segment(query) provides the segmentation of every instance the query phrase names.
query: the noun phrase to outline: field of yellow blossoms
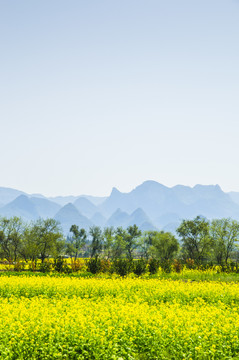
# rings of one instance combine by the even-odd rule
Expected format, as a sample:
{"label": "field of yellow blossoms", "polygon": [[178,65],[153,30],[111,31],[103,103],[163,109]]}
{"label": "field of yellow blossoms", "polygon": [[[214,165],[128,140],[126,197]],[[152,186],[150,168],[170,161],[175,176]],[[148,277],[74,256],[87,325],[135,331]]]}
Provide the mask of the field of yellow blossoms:
{"label": "field of yellow blossoms", "polygon": [[110,359],[114,360],[153,359],[239,359],[239,286],[236,282],[196,281],[188,281],[164,279],[116,279],[96,278],[86,279],[65,277],[7,276],[0,276],[0,359],[8,360],[19,359]]}

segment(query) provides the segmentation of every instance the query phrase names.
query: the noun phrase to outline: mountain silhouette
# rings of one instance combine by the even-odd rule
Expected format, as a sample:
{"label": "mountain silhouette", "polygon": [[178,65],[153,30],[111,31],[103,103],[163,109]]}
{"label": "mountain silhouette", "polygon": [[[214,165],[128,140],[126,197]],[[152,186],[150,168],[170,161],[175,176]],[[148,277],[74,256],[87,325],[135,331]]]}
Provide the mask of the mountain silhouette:
{"label": "mountain silhouette", "polygon": [[124,212],[119,208],[111,215],[106,223],[106,226],[111,227],[120,227],[118,226],[126,227],[130,218],[130,216],[125,212]]}
{"label": "mountain silhouette", "polygon": [[93,224],[97,226],[99,226],[103,228],[105,225],[107,220],[100,212],[96,212],[90,219]]}
{"label": "mountain silhouette", "polygon": [[62,223],[65,231],[69,231],[70,225],[75,224],[88,229],[93,225],[102,226],[126,227],[135,223],[139,227],[149,230],[157,229],[161,230],[166,229],[175,229],[183,219],[190,219],[200,215],[204,216],[210,220],[214,218],[231,218],[239,221],[239,193],[235,192],[226,193],[222,191],[219,185],[202,185],[198,184],[193,187],[181,185],[177,185],[173,187],[168,187],[155,181],[150,180],[144,182],[128,193],[121,192],[114,187],[109,197],[96,197],[88,195],[70,196],[61,196],[47,198],[40,194],[30,195],[14,189],[0,187],[0,215],[9,217],[16,216],[20,216],[26,221],[37,219],[39,217],[54,217]]}
{"label": "mountain silhouette", "polygon": [[9,217],[18,216],[16,217],[21,217],[24,221],[28,221],[37,219],[39,216],[39,214],[35,205],[26,195],[21,195],[0,209],[0,212],[1,216]]}
{"label": "mountain silhouette", "polygon": [[91,201],[86,198],[82,197],[79,197],[78,199],[74,201],[74,205],[81,214],[89,218],[93,216],[96,212],[99,212],[99,210]]}
{"label": "mountain silhouette", "polygon": [[68,203],[70,204],[67,204],[58,211],[54,218],[56,220],[60,223],[65,234],[68,234],[72,225],[74,224],[78,226],[87,230],[89,230],[90,226],[94,225],[93,224],[88,218],[82,215],[72,203]]}
{"label": "mountain silhouette", "polygon": [[3,206],[11,202],[17,198],[18,196],[23,195],[27,195],[27,194],[21,191],[14,189],[4,187],[0,187],[0,202],[2,205]]}

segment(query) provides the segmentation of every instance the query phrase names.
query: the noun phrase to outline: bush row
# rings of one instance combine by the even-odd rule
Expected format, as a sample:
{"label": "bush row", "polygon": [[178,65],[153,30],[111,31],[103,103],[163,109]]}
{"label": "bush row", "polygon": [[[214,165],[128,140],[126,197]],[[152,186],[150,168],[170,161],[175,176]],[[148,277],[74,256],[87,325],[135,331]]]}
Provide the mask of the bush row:
{"label": "bush row", "polygon": [[[191,269],[206,270],[217,268],[218,272],[233,273],[239,273],[239,264],[234,262],[228,263],[227,265],[217,266],[213,265],[213,263],[204,265],[198,265],[191,259],[187,259],[186,264],[178,260],[168,261],[170,260],[163,261],[153,258],[148,260],[142,259],[116,259],[113,261],[101,258],[97,256],[90,259],[71,259],[70,262],[60,256],[54,259],[47,259],[42,263],[35,261],[27,262],[14,262],[11,264],[11,269],[18,272],[23,271],[40,272],[44,273],[53,272],[69,274],[79,272],[83,273],[86,272],[93,274],[105,273],[112,274],[114,273],[121,276],[126,276],[131,273],[133,273],[138,276],[145,274],[147,272],[152,275],[157,273],[159,269],[165,273],[169,273],[173,272],[180,273],[183,268]],[[3,270],[9,270],[9,263],[5,263]]]}

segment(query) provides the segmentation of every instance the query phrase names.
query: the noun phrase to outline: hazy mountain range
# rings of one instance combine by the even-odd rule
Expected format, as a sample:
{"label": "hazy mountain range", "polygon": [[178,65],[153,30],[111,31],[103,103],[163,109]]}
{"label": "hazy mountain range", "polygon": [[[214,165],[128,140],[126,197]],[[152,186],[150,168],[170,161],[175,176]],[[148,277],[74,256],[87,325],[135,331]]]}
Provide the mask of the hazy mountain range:
{"label": "hazy mountain range", "polygon": [[235,192],[226,193],[222,191],[219,185],[197,185],[191,188],[187,186],[179,185],[170,188],[154,181],[146,181],[128,193],[122,193],[114,187],[109,197],[97,197],[84,195],[72,196],[45,197],[40,194],[29,194],[13,189],[0,187],[0,215],[9,217],[14,216],[20,216],[26,221],[34,220],[40,217],[46,218],[50,217],[54,218],[61,223],[64,233],[67,234],[72,224],[75,224],[87,229],[93,225],[104,227],[109,226],[115,227],[120,226],[127,227],[134,224],[138,225],[141,230],[165,230],[174,231],[183,219],[189,219],[199,215],[205,216],[209,219],[215,218],[230,217],[239,221],[239,193]]}

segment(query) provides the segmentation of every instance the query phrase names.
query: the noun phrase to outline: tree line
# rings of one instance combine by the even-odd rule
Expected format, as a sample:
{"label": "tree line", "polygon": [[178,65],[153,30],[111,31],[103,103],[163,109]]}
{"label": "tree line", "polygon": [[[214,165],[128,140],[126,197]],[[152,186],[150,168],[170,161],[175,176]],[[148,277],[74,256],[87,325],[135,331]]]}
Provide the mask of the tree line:
{"label": "tree line", "polygon": [[205,217],[198,216],[193,220],[183,220],[176,230],[176,235],[163,231],[146,231],[142,233],[136,225],[130,226],[126,229],[119,227],[107,227],[103,229],[97,226],[92,226],[88,232],[74,223],[69,230],[69,236],[64,237],[59,223],[53,219],[39,219],[30,223],[25,223],[20,217],[0,218],[0,258],[10,262],[19,260],[32,261],[40,259],[42,263],[49,258],[56,258],[60,256],[67,256],[75,260],[81,257],[94,259],[99,258],[113,261],[119,259],[146,259],[144,260],[155,259],[162,263],[169,262],[177,259],[183,262],[193,261],[197,265],[209,263],[222,265],[226,264],[231,260],[237,260],[239,254],[237,246],[239,239],[239,222],[231,219],[215,219],[209,222]]}

